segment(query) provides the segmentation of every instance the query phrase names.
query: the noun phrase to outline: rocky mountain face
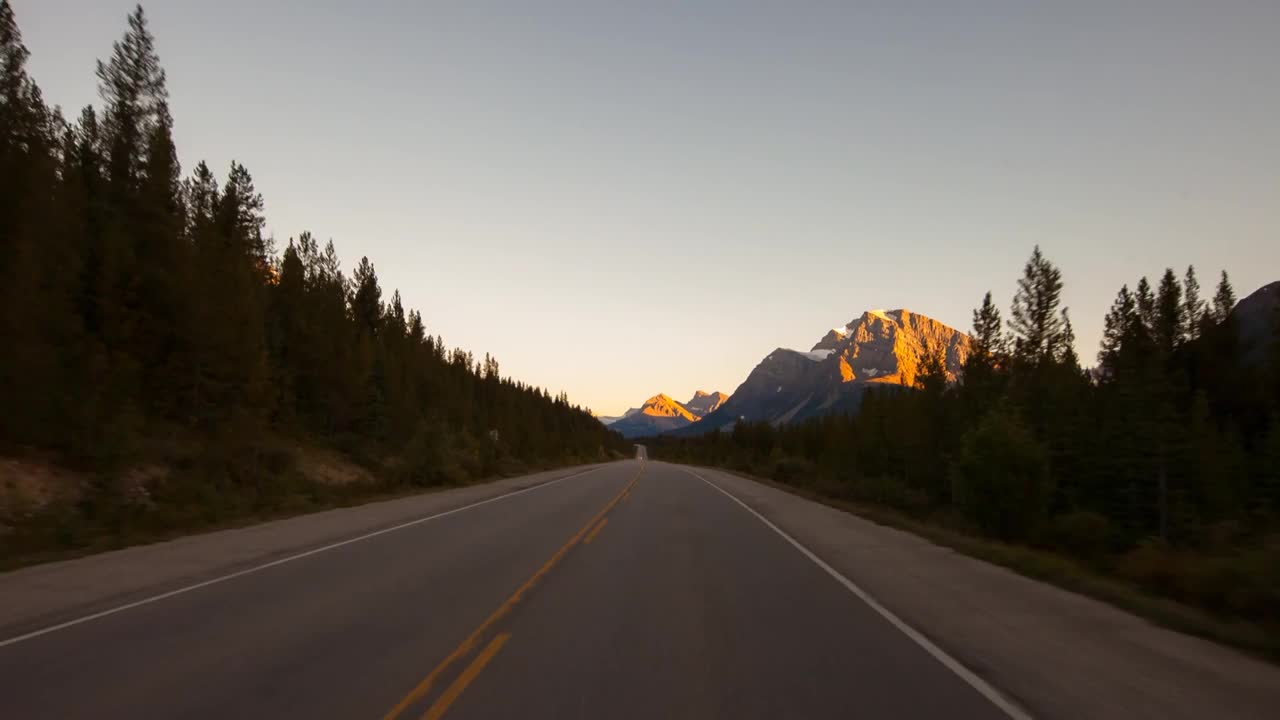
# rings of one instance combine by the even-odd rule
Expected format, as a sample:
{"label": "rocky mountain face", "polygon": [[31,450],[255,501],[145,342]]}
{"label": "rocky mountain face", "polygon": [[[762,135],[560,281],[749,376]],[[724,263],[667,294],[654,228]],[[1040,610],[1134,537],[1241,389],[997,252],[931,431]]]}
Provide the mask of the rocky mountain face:
{"label": "rocky mountain face", "polygon": [[688,403],[681,403],[664,394],[658,394],[648,399],[641,407],[629,411],[622,417],[613,422],[610,427],[628,437],[651,436],[685,427],[697,422],[705,415],[720,407],[730,396],[720,392],[708,393],[699,390]]}
{"label": "rocky mountain face", "polygon": [[761,361],[727,401],[694,424],[676,430],[676,434],[694,434],[717,429],[730,429],[738,419],[786,423],[827,413],[856,410],[865,389],[873,385],[912,386],[929,352],[941,352],[948,380],[955,381],[968,354],[970,341],[968,335],[921,314],[900,310],[869,310],[840,328],[831,329],[807,352],[778,348]]}
{"label": "rocky mountain face", "polygon": [[700,390],[695,392],[694,396],[688,401],[683,404],[692,414],[696,415],[700,418],[705,416],[719,408],[730,397],[726,394],[721,392],[708,393]]}

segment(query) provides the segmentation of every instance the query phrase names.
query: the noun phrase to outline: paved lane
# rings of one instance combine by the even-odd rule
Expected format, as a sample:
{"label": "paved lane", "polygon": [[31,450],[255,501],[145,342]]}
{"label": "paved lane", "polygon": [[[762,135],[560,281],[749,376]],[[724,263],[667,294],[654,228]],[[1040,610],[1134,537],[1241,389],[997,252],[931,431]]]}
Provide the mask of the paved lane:
{"label": "paved lane", "polygon": [[378,718],[444,656],[636,474],[630,463],[611,465],[563,482],[126,611],[0,649],[0,718],[249,718],[253,717]]}
{"label": "paved lane", "polygon": [[510,637],[449,711],[450,719],[509,717],[562,718],[1004,718],[1008,717],[746,510],[676,466],[651,462],[627,500],[616,508],[591,544],[578,549],[549,584],[502,629]]}
{"label": "paved lane", "polygon": [[0,718],[221,718],[230,717],[392,718],[909,717],[1006,718],[1004,713],[750,513],[683,469],[660,462],[615,463],[564,482],[5,647],[0,647]]}

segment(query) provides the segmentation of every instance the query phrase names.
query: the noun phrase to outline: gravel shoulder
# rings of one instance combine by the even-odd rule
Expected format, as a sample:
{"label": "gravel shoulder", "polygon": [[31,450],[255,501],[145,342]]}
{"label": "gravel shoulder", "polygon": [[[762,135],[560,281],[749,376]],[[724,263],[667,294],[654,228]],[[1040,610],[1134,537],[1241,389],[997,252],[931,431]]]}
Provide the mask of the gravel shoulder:
{"label": "gravel shoulder", "polygon": [[693,470],[750,506],[826,561],[911,626],[1039,718],[1274,718],[1280,705],[1280,668],[1211,642],[1165,629],[1104,603],[1033,580],[909,534],[732,474],[705,467]]}

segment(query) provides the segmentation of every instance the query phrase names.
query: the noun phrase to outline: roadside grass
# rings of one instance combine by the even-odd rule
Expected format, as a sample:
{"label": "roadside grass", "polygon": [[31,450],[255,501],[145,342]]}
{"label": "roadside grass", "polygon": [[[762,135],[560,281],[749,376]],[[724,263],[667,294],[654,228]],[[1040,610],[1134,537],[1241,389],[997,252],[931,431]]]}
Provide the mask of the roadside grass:
{"label": "roadside grass", "polygon": [[1165,627],[1233,647],[1280,665],[1280,617],[1274,624],[1266,625],[1223,617],[1152,593],[1119,579],[1102,573],[1075,559],[1044,550],[986,539],[934,522],[927,521],[890,508],[837,498],[813,488],[793,485],[724,467],[706,467],[724,472],[856,515],[877,524],[905,531],[968,556],[1004,567],[1025,576],[1108,603]]}
{"label": "roadside grass", "polygon": [[[113,533],[100,526],[86,526],[78,515],[68,520],[59,516],[58,510],[34,519],[35,523],[13,529],[8,539],[12,542],[14,532],[23,534],[22,543],[0,542],[0,573],[40,564],[74,559],[125,548],[158,543],[185,537],[241,528],[311,514],[486,484],[507,478],[616,461],[616,457],[592,461],[572,457],[561,463],[542,463],[509,468],[483,478],[461,479],[444,484],[422,486],[387,483],[382,481],[337,487],[316,483],[308,483],[270,507],[245,513],[234,512],[218,516],[214,519],[191,522],[189,516],[182,516],[183,523],[146,524],[117,526]],[[74,524],[75,537],[67,540],[68,522]]]}

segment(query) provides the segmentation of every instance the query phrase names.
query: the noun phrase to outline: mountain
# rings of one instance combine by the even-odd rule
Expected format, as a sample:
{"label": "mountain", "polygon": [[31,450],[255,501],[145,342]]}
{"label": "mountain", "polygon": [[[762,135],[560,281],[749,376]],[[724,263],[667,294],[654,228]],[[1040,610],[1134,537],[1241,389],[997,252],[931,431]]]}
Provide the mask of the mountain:
{"label": "mountain", "polygon": [[603,424],[607,426],[615,423],[620,420],[627,418],[641,411],[641,408],[630,408],[623,415],[617,416],[597,416],[597,419]]}
{"label": "mountain", "polygon": [[921,314],[904,309],[867,311],[843,327],[830,330],[807,352],[778,348],[763,359],[726,402],[696,423],[675,431],[679,435],[699,434],[714,429],[730,429],[738,419],[784,423],[828,413],[855,411],[866,388],[877,385],[912,386],[930,347],[943,351],[947,378],[954,382],[967,356],[970,342],[968,335]]}
{"label": "mountain", "polygon": [[684,406],[693,414],[700,418],[716,410],[728,400],[729,396],[721,392],[707,393],[698,389],[690,400],[684,403]]}
{"label": "mountain", "polygon": [[1275,342],[1280,315],[1280,280],[1264,286],[1238,302],[1232,312],[1242,342],[1246,363],[1259,364],[1265,357],[1271,342]]}
{"label": "mountain", "polygon": [[688,426],[698,421],[706,414],[720,407],[730,396],[720,392],[708,393],[699,390],[688,403],[681,403],[664,394],[659,394],[650,398],[639,408],[628,411],[626,415],[611,424],[610,427],[628,437],[651,436]]}
{"label": "mountain", "polygon": [[648,399],[637,411],[612,424],[610,428],[628,437],[654,435],[688,425],[697,421],[700,417],[690,412],[684,405],[664,394],[658,394]]}

